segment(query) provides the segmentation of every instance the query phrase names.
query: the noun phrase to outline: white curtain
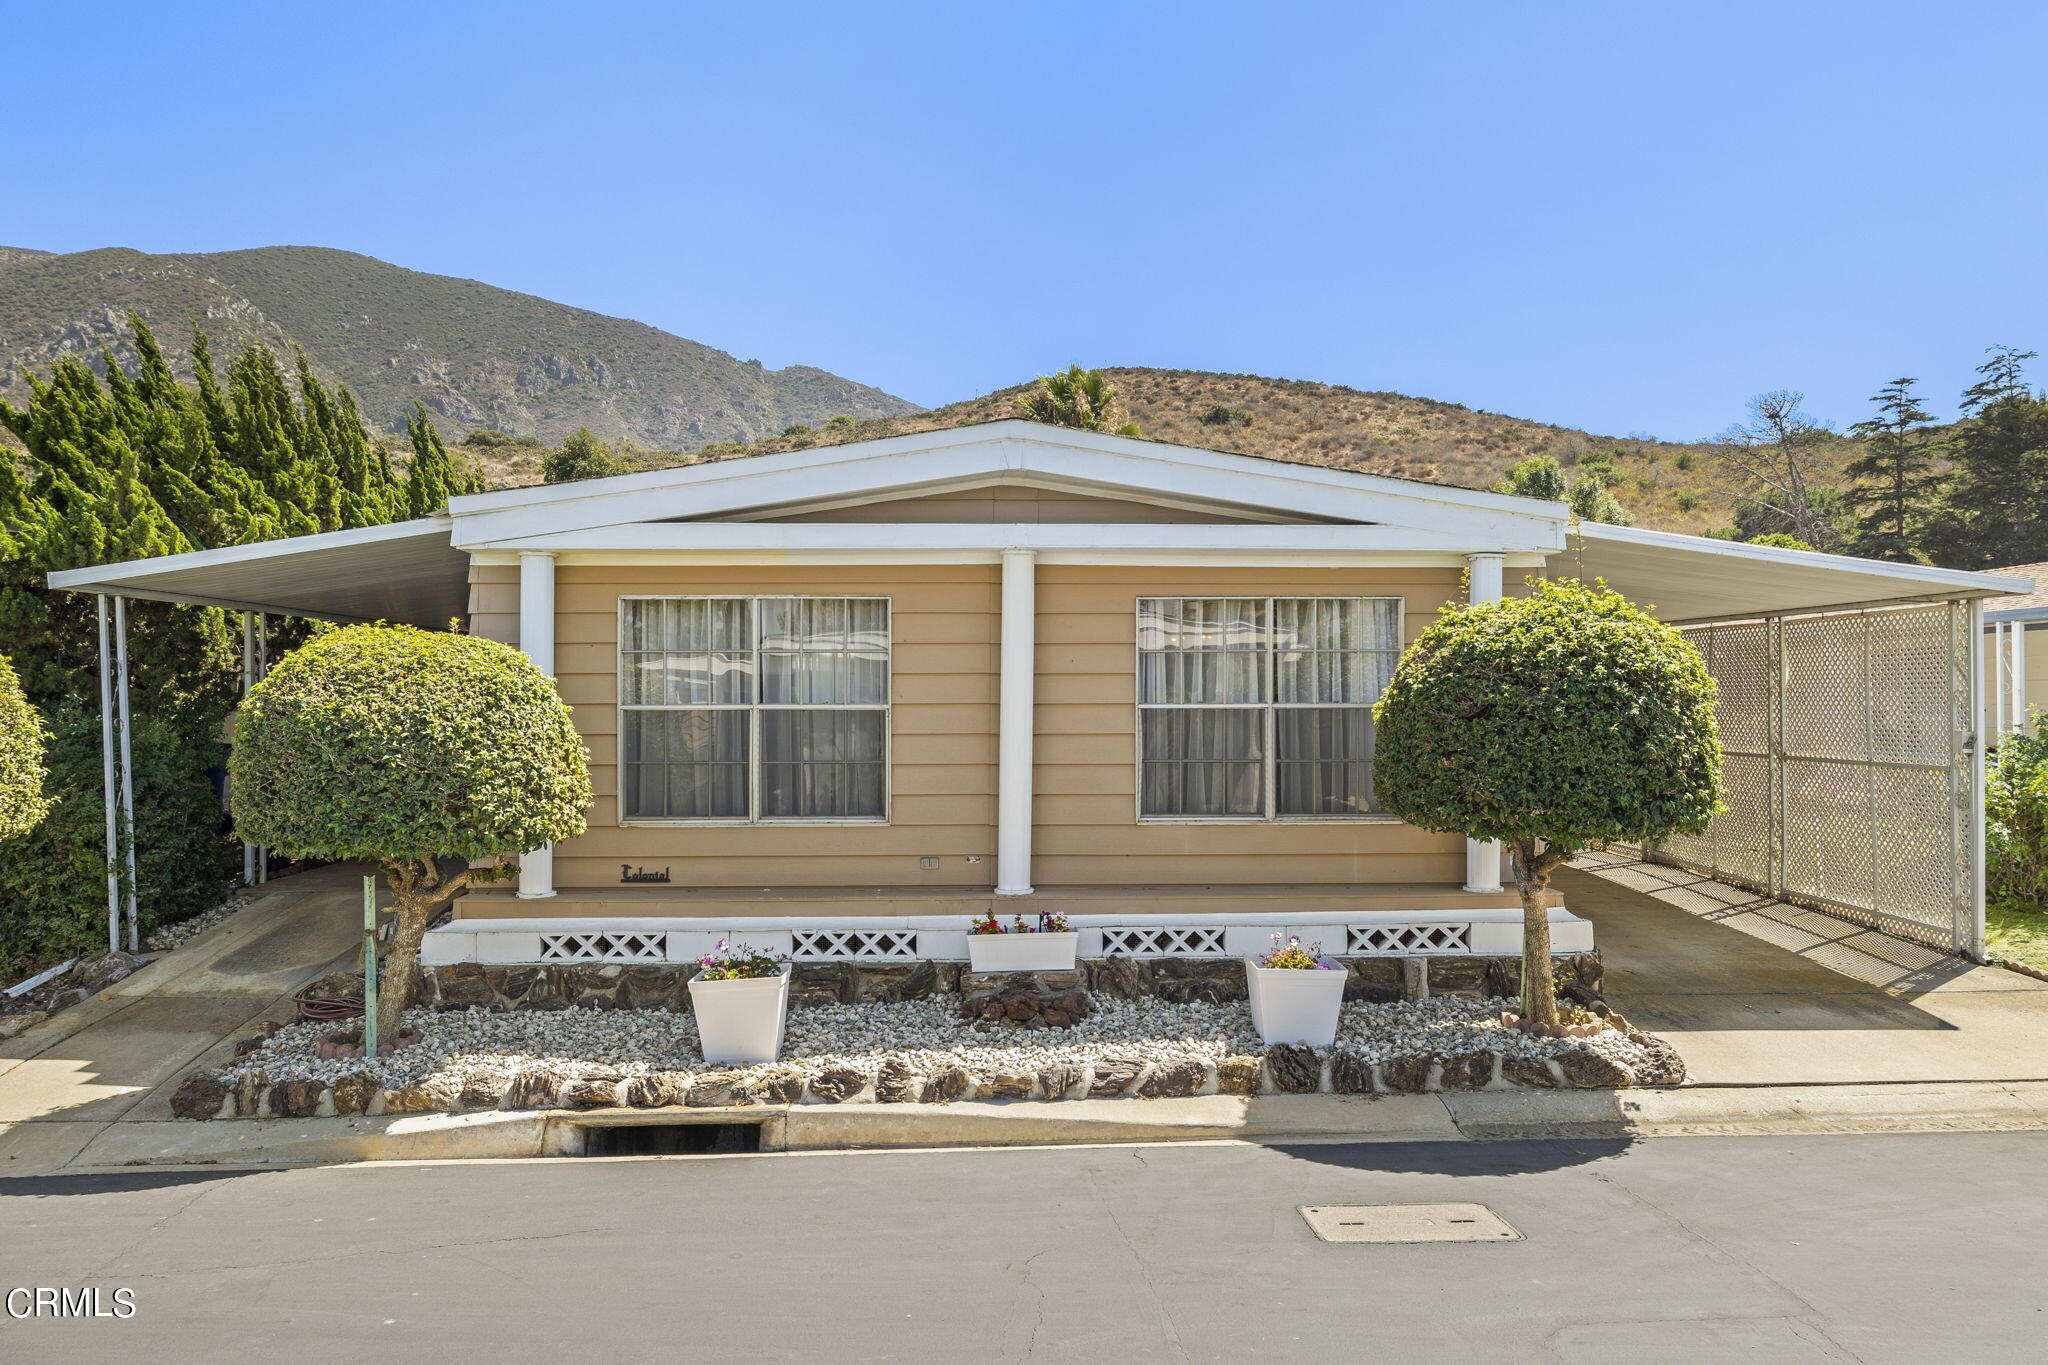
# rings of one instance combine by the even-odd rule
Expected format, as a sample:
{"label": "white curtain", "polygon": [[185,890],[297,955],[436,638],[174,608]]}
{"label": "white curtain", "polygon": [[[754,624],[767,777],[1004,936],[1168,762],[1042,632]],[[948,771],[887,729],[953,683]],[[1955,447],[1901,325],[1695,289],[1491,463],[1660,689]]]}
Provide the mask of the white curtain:
{"label": "white curtain", "polygon": [[622,605],[620,672],[624,812],[628,818],[719,819],[882,819],[886,810],[886,733],[890,682],[888,602],[882,599],[720,598],[716,599],[626,599]]}
{"label": "white curtain", "polygon": [[1168,599],[1141,600],[1138,623],[1141,724],[1141,810],[1145,815],[1202,818],[1360,815],[1374,810],[1372,784],[1373,728],[1370,707],[1390,680],[1401,643],[1403,603],[1400,599]]}

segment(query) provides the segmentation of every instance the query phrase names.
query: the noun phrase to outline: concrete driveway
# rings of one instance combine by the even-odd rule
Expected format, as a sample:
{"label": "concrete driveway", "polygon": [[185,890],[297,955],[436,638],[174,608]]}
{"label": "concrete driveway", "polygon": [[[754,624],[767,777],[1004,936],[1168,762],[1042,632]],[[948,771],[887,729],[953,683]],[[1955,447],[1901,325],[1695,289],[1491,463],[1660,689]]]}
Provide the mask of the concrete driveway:
{"label": "concrete driveway", "polygon": [[253,904],[178,950],[155,961],[109,990],[0,1045],[0,1175],[51,1168],[77,1155],[92,1138],[115,1120],[170,1119],[168,1099],[178,1080],[203,1060],[225,1059],[235,1038],[259,1020],[293,1018],[292,992],[309,980],[354,961],[361,939],[360,868],[329,867],[290,876],[249,891]]}
{"label": "concrete driveway", "polygon": [[1558,872],[1555,883],[1572,911],[1593,920],[1606,967],[1607,997],[1637,1025],[1669,1039],[1684,1057],[1694,1083],[1726,1085],[2048,1080],[2048,982],[1973,964],[1806,909],[1780,903],[1683,871],[1600,854]]}

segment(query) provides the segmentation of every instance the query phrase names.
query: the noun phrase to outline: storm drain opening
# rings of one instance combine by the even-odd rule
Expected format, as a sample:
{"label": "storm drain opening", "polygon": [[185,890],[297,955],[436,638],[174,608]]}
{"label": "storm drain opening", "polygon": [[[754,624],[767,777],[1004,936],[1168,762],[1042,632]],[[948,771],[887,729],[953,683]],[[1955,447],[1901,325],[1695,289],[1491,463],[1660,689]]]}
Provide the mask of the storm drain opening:
{"label": "storm drain opening", "polygon": [[1467,1203],[1441,1204],[1302,1206],[1298,1209],[1311,1229],[1325,1243],[1402,1244],[1522,1240],[1522,1235],[1504,1219],[1483,1205]]}
{"label": "storm drain opening", "polygon": [[632,1156],[732,1154],[761,1152],[763,1124],[704,1122],[688,1123],[585,1124],[580,1126],[581,1141],[576,1154],[582,1156]]}

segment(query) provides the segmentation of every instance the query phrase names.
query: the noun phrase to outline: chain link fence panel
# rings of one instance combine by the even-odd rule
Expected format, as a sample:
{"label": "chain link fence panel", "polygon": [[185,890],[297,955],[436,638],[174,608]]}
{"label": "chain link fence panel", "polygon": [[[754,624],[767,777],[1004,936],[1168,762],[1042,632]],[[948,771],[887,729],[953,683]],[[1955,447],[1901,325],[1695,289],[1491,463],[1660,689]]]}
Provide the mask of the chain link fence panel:
{"label": "chain link fence panel", "polygon": [[1958,602],[1780,617],[1685,628],[1718,684],[1726,810],[1699,836],[1671,838],[1647,851],[1650,857],[1949,951],[1982,952],[1976,892],[1981,875],[1975,825],[1974,676],[1977,642],[1970,603]]}

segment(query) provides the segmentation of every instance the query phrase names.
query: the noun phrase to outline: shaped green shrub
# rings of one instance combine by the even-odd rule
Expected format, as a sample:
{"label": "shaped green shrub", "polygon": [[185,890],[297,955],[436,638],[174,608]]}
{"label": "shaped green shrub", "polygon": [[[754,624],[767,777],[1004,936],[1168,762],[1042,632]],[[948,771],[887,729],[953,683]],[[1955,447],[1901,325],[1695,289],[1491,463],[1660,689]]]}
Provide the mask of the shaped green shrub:
{"label": "shaped green shrub", "polygon": [[43,792],[46,775],[44,726],[39,716],[26,700],[20,680],[8,658],[0,654],[0,839],[12,838],[35,828],[50,806]]}
{"label": "shaped green shrub", "polygon": [[389,952],[379,1023],[381,1036],[397,1037],[398,1017],[409,1001],[420,939],[438,906],[471,882],[502,874],[483,870],[444,871],[440,860],[494,861],[583,833],[591,794],[585,750],[550,680],[520,652],[506,645],[463,635],[381,625],[324,630],[284,659],[240,704],[231,764],[233,808],[242,837],[293,856],[380,863],[396,892],[398,927]]}
{"label": "shaped green shrub", "polygon": [[1546,1024],[1556,1019],[1545,895],[1551,871],[1587,846],[1701,832],[1720,807],[1720,767],[1714,684],[1697,652],[1681,635],[1603,585],[1566,580],[1536,583],[1528,596],[1472,606],[1452,603],[1406,652],[1377,707],[1376,790],[1381,805],[1421,828],[1507,844],[1524,910],[1523,1018]]}

